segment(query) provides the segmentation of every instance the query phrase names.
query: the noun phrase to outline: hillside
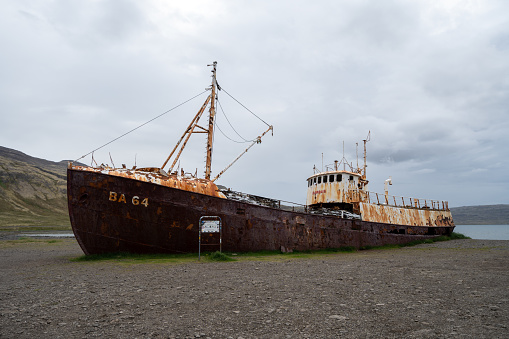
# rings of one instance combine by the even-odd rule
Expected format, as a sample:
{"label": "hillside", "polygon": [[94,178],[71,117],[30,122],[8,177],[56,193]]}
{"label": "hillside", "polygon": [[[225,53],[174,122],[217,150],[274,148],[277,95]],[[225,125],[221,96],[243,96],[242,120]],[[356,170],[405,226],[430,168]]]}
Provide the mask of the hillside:
{"label": "hillside", "polygon": [[70,225],[67,208],[66,191],[66,173],[67,161],[62,161],[58,163],[32,157],[18,151],[0,146],[0,226],[22,226],[26,225],[37,226],[59,226]]}
{"label": "hillside", "polygon": [[509,225],[509,204],[502,204],[498,205],[491,205],[469,206],[451,208],[451,211],[453,218],[455,225],[495,225],[500,224]]}

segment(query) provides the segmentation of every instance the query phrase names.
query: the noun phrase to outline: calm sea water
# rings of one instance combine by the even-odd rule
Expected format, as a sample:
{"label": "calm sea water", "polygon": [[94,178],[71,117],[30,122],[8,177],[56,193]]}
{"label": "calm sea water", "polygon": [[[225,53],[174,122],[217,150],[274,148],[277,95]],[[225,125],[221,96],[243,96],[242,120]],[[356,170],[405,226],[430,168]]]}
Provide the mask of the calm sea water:
{"label": "calm sea water", "polygon": [[503,240],[509,240],[509,225],[456,225],[454,232],[460,233],[472,238],[473,239]]}

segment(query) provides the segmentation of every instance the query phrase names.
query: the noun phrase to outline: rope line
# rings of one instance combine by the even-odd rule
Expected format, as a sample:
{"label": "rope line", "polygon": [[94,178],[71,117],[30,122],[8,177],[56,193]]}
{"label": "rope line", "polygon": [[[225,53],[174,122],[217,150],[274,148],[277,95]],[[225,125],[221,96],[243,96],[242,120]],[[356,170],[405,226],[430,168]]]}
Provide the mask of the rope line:
{"label": "rope line", "polygon": [[270,125],[262,119],[249,109],[241,103],[231,95],[223,88],[220,89],[223,91],[234,100],[257,118],[268,126],[270,127]]}
{"label": "rope line", "polygon": [[[256,139],[250,140],[248,140],[241,136],[236,130],[230,122],[226,114],[225,113],[220,101],[217,98],[216,102],[217,101],[222,112],[228,123],[235,133],[245,142],[251,142],[255,140]],[[236,141],[226,136],[222,130],[221,129],[221,133],[230,140],[238,143],[242,143],[242,141]]]}
{"label": "rope line", "polygon": [[219,126],[216,119],[215,123],[215,127],[219,128],[218,129],[224,137],[228,139],[233,142],[238,143],[240,144],[250,142],[248,141],[239,141],[232,139],[225,134]]}
{"label": "rope line", "polygon": [[127,135],[136,130],[151,122],[168,113],[179,107],[196,98],[209,91],[207,89],[199,94],[185,101],[170,109],[166,111],[146,122],[142,124],[116,138],[101,146],[97,148],[77,159],[74,161],[76,162],[91,154],[100,149]]}

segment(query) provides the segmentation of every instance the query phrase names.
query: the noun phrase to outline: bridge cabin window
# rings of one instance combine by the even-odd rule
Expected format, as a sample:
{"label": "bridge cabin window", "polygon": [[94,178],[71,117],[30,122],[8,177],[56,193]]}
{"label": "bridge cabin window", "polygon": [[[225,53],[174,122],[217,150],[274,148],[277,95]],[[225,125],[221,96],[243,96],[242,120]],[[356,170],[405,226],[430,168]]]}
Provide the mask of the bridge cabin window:
{"label": "bridge cabin window", "polygon": [[342,180],[342,174],[337,174],[336,179],[336,181],[341,182]]}
{"label": "bridge cabin window", "polygon": [[329,175],[329,182],[334,182],[334,175]]}
{"label": "bridge cabin window", "polygon": [[349,177],[350,182],[351,181],[353,180],[353,176],[351,174]]}
{"label": "bridge cabin window", "polygon": [[323,176],[323,183],[327,183],[327,178],[328,180],[327,176]]}
{"label": "bridge cabin window", "polygon": [[321,179],[323,178],[319,177],[318,178],[318,184],[321,184]]}
{"label": "bridge cabin window", "polygon": [[317,177],[313,178],[313,184],[316,184],[316,178]]}

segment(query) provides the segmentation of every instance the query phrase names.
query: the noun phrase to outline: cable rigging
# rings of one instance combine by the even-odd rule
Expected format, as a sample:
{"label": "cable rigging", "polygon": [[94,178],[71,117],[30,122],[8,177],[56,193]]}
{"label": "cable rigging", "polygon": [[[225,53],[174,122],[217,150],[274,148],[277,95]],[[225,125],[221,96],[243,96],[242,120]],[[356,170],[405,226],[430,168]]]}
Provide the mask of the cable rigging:
{"label": "cable rigging", "polygon": [[270,127],[272,125],[270,125],[262,119],[249,109],[241,103],[231,95],[223,88],[222,87],[220,88],[218,87],[221,92],[221,90],[223,91],[234,100],[248,111],[257,118],[265,124]]}
{"label": "cable rigging", "polygon": [[82,159],[87,156],[102,148],[127,135],[138,129],[151,122],[172,111],[177,108],[198,97],[207,92],[209,91],[207,89],[199,94],[185,101],[166,111],[146,122],[138,126],[127,132],[116,138],[97,148],[93,150],[79,158],[74,161],[76,162]]}
{"label": "cable rigging", "polygon": [[244,141],[238,141],[231,138],[226,135],[221,129],[217,123],[217,119],[216,121],[216,125],[221,133],[222,133],[224,137],[225,137],[231,141],[238,143],[245,143],[252,142],[257,139],[248,140],[241,136],[233,126],[229,120],[218,98],[216,98],[217,103],[218,103],[221,110],[221,111],[226,119],[226,120],[235,133]]}

